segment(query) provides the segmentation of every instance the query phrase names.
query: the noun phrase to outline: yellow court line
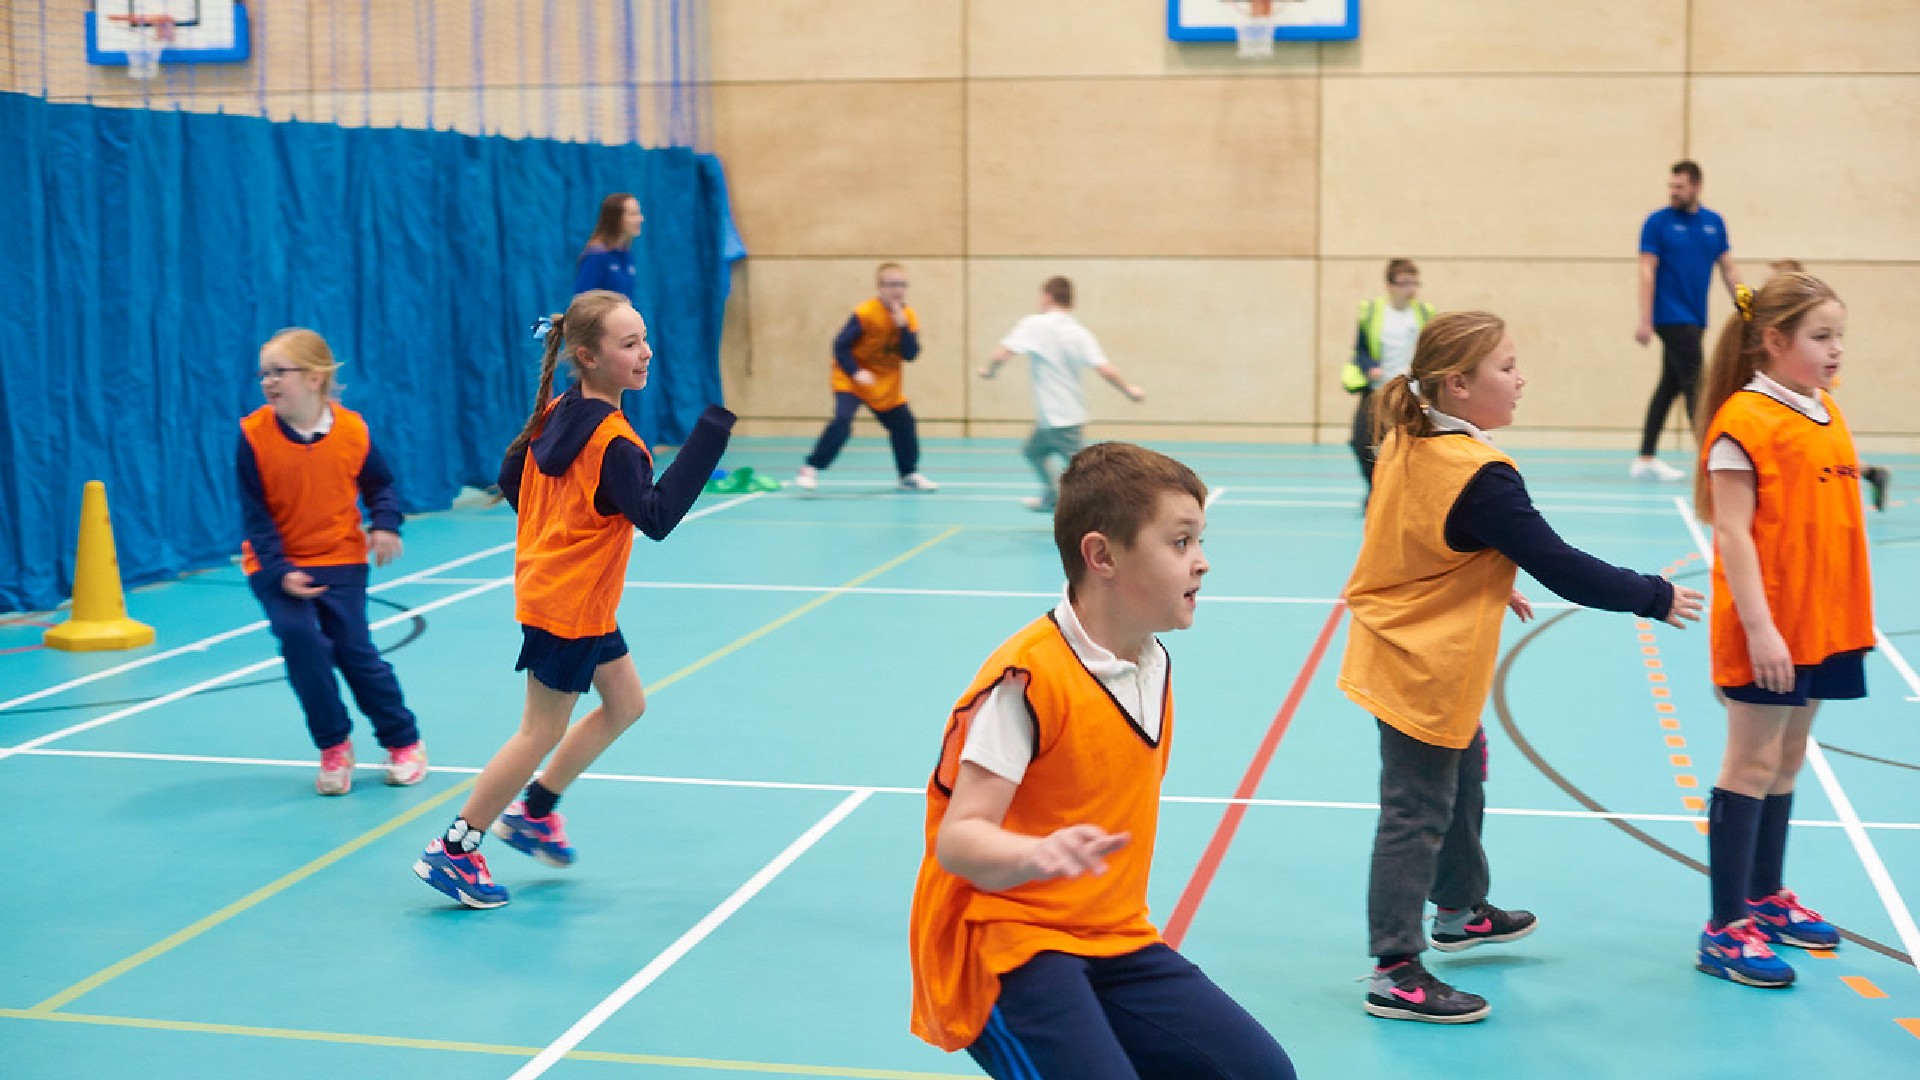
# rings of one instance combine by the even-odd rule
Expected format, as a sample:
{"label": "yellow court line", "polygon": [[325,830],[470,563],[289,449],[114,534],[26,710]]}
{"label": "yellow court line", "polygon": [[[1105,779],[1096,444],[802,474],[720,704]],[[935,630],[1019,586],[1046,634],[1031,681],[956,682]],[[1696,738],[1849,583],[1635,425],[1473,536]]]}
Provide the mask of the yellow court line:
{"label": "yellow court line", "polygon": [[840,596],[847,590],[858,587],[878,576],[893,569],[962,531],[962,527],[956,524],[900,555],[826,592],[714,652],[674,672],[648,687],[649,692],[655,692],[710,665]]}
{"label": "yellow court line", "polygon": [[[372,1046],[531,1058],[540,1053],[540,1048],[469,1042],[184,1021],[36,1011],[0,1008],[0,1019],[38,1020],[101,1026],[339,1044]],[[752,1073],[845,1078],[852,1080],[953,1080],[963,1074],[886,1070],[577,1050],[565,1056],[577,1060]]]}
{"label": "yellow court line", "polygon": [[452,799],[474,785],[478,777],[470,777],[371,830],[152,945],[90,976],[31,1007],[27,1012],[31,1014],[47,1014],[192,939],[354,853]]}
{"label": "yellow court line", "polygon": [[[28,1011],[37,1014],[49,1013],[171,950],[328,867],[466,791],[477,782],[477,775],[464,781],[210,915],[32,1006]],[[961,526],[953,526],[886,562],[821,595],[652,684],[649,690],[655,693],[696,672],[870,580],[898,566],[960,532]]]}

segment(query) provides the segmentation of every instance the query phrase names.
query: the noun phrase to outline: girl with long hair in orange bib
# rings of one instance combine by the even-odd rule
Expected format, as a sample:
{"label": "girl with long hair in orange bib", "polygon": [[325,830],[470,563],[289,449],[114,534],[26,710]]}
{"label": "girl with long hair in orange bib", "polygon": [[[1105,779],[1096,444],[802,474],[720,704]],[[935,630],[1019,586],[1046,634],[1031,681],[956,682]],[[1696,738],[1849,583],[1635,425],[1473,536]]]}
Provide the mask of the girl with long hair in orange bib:
{"label": "girl with long hair in orange bib", "polygon": [[[1539,925],[1532,912],[1503,910],[1488,903],[1491,870],[1481,841],[1488,746],[1480,720],[1494,677],[1505,610],[1529,620],[1532,606],[1513,586],[1520,567],[1553,593],[1588,607],[1633,613],[1677,626],[1699,617],[1702,593],[1606,563],[1565,543],[1535,508],[1513,460],[1494,446],[1488,433],[1511,423],[1524,386],[1512,337],[1499,317],[1482,312],[1440,314],[1420,332],[1409,371],[1386,382],[1377,393],[1374,423],[1379,452],[1362,547],[1345,596],[1353,620],[1338,684],[1344,693],[1376,718],[1381,743],[1380,812],[1372,858],[1368,903],[1370,950],[1377,958],[1363,1007],[1376,1017],[1438,1023],[1472,1023],[1490,1014],[1484,998],[1456,989],[1427,972],[1418,955],[1430,946],[1446,953],[1520,939]],[[1422,925],[1428,900],[1438,908],[1430,933]]]}
{"label": "girl with long hair in orange bib", "polygon": [[[650,454],[621,411],[622,394],[645,387],[652,355],[643,320],[624,295],[592,289],[576,296],[564,315],[550,319],[536,408],[507,453],[499,479],[501,492],[518,513],[515,565],[516,618],[522,623],[523,643],[516,669],[529,672],[521,728],[485,766],[457,819],[429,845],[413,869],[428,884],[471,908],[493,908],[509,902],[508,890],[494,883],[478,849],[486,830],[550,866],[569,867],[576,857],[555,805],[568,786],[645,711],[644,690],[615,619],[636,528],[655,541],[664,539],[689,511],[725,449],[735,416],[720,406],[709,406],[671,466],[656,479]],[[569,724],[577,698],[590,688],[599,692],[601,703],[577,723]],[[555,400],[551,388],[562,355],[573,370],[574,385]]]}
{"label": "girl with long hair in orange bib", "polygon": [[1728,744],[1709,808],[1711,916],[1699,938],[1698,969],[1748,986],[1785,987],[1796,973],[1771,947],[1834,948],[1840,933],[1783,886],[1784,855],[1795,785],[1819,702],[1865,697],[1864,654],[1875,645],[1859,459],[1845,421],[1829,392],[1841,366],[1846,310],[1830,287],[1809,274],[1790,272],[1775,276],[1756,294],[1742,286],[1715,349],[1696,427],[1703,433],[1695,500],[1700,517],[1715,527],[1711,632],[1712,677],[1727,704]]}

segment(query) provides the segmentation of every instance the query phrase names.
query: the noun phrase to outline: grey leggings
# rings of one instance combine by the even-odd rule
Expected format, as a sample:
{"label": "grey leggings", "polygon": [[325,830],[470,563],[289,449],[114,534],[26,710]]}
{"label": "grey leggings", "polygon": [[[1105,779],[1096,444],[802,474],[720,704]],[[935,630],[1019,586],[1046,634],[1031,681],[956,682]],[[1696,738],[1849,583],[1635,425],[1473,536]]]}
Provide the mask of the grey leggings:
{"label": "grey leggings", "polygon": [[[1068,427],[1036,427],[1023,448],[1023,453],[1040,477],[1045,488],[1044,501],[1050,505],[1057,499],[1059,478],[1066,464],[1083,446],[1083,426],[1076,425]],[[1057,467],[1051,462],[1056,456],[1062,460]]]}

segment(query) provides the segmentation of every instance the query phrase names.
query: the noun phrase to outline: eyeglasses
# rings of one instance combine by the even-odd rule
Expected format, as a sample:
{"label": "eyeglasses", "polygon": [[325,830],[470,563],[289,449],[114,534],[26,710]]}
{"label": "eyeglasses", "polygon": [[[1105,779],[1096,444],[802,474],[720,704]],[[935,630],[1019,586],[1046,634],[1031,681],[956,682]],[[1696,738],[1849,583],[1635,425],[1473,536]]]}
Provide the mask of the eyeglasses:
{"label": "eyeglasses", "polygon": [[908,282],[903,280],[883,280],[879,282],[881,287],[898,287],[903,288],[908,286]]}
{"label": "eyeglasses", "polygon": [[258,373],[258,379],[263,382],[268,381],[275,381],[292,374],[300,373],[302,369],[295,367],[288,367],[276,366],[261,368]]}

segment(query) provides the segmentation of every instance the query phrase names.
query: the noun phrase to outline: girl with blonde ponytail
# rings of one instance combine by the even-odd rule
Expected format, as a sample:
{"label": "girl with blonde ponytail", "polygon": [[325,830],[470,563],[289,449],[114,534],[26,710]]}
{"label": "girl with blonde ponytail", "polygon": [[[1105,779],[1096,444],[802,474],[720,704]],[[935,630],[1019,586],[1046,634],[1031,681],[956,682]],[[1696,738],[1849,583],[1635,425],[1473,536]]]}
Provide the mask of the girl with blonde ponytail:
{"label": "girl with blonde ponytail", "polygon": [[[570,866],[575,856],[556,805],[566,788],[645,710],[645,694],[616,618],[636,528],[655,541],[664,539],[689,511],[726,447],[735,416],[722,407],[709,405],[671,466],[656,479],[650,454],[621,411],[622,393],[645,387],[652,358],[644,322],[625,297],[608,290],[582,292],[548,330],[534,412],[508,451],[498,482],[503,495],[518,512],[515,566],[516,616],[522,625],[523,643],[516,669],[528,671],[521,728],[486,765],[455,822],[428,846],[413,868],[426,883],[471,908],[493,908],[509,902],[508,890],[494,883],[478,847],[488,829],[510,846],[554,866]],[[570,727],[573,705],[588,688],[599,691],[600,705]],[[556,369],[563,359],[573,369],[573,385],[556,399],[552,394]]]}
{"label": "girl with blonde ponytail", "polygon": [[1773,953],[1772,945],[1833,949],[1841,934],[1783,885],[1785,848],[1795,783],[1820,701],[1865,697],[1864,653],[1875,645],[1859,460],[1845,421],[1829,394],[1842,360],[1846,310],[1829,286],[1809,274],[1788,272],[1774,277],[1756,294],[1742,286],[1713,354],[1696,430],[1703,432],[1695,499],[1699,515],[1716,527],[1711,633],[1712,678],[1726,702],[1729,731],[1723,763],[1709,803],[1710,917],[1700,936],[1697,969],[1745,985],[1780,988],[1794,982],[1794,969]]}
{"label": "girl with blonde ponytail", "polygon": [[427,754],[395,673],[372,641],[367,614],[368,560],[381,567],[401,556],[401,509],[393,475],[362,416],[338,403],[337,363],[326,341],[312,329],[288,328],[274,335],[259,351],[259,381],[265,404],[242,420],[236,463],[245,532],[241,561],[249,586],[265,611],[321,761],[314,786],[320,795],[343,795],[351,791],[355,762],[350,720],[334,675],[337,668],[387,753],[385,780],[396,787],[417,784],[428,772]]}
{"label": "girl with blonde ponytail", "polygon": [[[1486,743],[1479,720],[1492,683],[1505,607],[1525,621],[1533,610],[1512,585],[1521,566],[1552,591],[1579,604],[1664,620],[1677,627],[1699,616],[1701,593],[1603,562],[1565,543],[1535,509],[1513,460],[1494,446],[1488,433],[1511,423],[1523,386],[1514,341],[1497,315],[1471,312],[1442,314],[1425,326],[1408,372],[1385,383],[1375,395],[1373,426],[1380,447],[1361,551],[1344,597],[1353,620],[1339,681],[1342,691],[1376,718],[1381,753],[1380,816],[1373,851],[1368,903],[1373,970],[1364,1007],[1375,1017],[1442,1023],[1476,1022],[1491,1011],[1484,998],[1449,986],[1426,971],[1417,955],[1428,946],[1453,951],[1525,937],[1538,925],[1532,912],[1501,910],[1488,902],[1490,875],[1481,840]],[[1421,927],[1426,899],[1439,905],[1430,937]]]}

